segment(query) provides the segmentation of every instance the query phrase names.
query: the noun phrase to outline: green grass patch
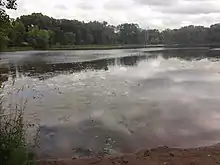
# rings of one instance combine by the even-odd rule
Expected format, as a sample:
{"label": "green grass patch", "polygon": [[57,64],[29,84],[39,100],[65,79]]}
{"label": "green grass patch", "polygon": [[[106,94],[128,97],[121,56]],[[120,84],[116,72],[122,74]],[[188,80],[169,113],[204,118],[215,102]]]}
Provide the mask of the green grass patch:
{"label": "green grass patch", "polygon": [[[163,47],[163,45],[148,45],[136,44],[130,45],[132,44],[124,45],[115,44],[111,45],[53,45],[46,49],[45,50],[103,50],[120,49],[136,49],[140,48],[155,47]],[[25,47],[9,47],[5,49],[4,48],[4,52],[8,52],[25,51],[38,50],[38,49],[34,49],[35,48],[27,46]],[[44,49],[40,49],[39,50],[42,50]]]}
{"label": "green grass patch", "polygon": [[9,105],[7,108],[3,108],[3,97],[1,97],[0,100],[0,165],[33,165],[35,164],[35,160],[34,153],[30,152],[28,144],[26,138],[27,128],[27,124],[25,124],[23,116],[24,116],[24,110],[26,103],[23,104],[23,106],[16,105],[16,106]]}
{"label": "green grass patch", "polygon": [[119,49],[126,49],[139,48],[143,48],[146,46],[144,45],[61,45],[57,46],[55,45],[51,47],[48,49],[53,50],[102,50]]}
{"label": "green grass patch", "polygon": [[30,47],[9,47],[5,49],[4,48],[4,52],[10,52],[23,51],[27,51],[34,50],[34,48]]}

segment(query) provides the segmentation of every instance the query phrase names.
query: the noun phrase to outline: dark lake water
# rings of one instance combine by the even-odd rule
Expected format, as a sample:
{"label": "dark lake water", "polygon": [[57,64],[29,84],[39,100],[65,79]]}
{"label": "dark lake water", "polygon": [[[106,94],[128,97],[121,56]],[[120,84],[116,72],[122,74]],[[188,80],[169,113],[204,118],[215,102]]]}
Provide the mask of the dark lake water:
{"label": "dark lake water", "polygon": [[[25,113],[25,118],[30,122],[40,124],[40,147],[37,151],[41,157],[62,157],[128,153],[143,148],[152,148],[162,146],[189,148],[215,144],[220,142],[220,63],[219,59],[220,51],[216,49],[201,48],[169,49],[158,48],[153,49],[108,50],[92,51],[40,51],[5,53],[0,54],[0,71],[3,84],[3,94],[7,100],[13,96],[14,103],[26,98],[27,102]],[[16,91],[22,88],[20,92]]]}

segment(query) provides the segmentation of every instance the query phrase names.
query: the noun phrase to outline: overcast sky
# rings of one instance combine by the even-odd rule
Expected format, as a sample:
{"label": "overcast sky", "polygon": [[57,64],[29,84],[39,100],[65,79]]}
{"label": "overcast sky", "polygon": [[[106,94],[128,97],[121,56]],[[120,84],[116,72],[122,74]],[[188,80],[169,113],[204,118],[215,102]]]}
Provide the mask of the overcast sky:
{"label": "overcast sky", "polygon": [[18,11],[11,11],[7,12],[13,17],[16,17],[25,14],[29,14],[33,12],[40,12],[49,16],[57,18],[62,18],[82,20],[87,21],[94,20],[103,21],[107,21],[108,23],[116,25],[121,23],[130,22],[137,23],[143,28],[148,28],[146,27],[163,29],[168,28],[176,28],[187,25],[191,24],[208,26],[214,23],[220,22],[220,0],[18,0]]}

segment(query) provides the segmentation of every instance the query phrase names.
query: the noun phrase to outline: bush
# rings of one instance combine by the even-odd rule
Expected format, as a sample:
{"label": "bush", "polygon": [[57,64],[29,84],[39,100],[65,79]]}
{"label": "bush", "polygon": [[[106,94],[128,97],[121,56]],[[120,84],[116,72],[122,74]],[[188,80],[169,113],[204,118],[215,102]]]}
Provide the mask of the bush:
{"label": "bush", "polygon": [[46,30],[41,30],[37,27],[32,27],[27,33],[28,38],[27,41],[28,39],[28,44],[30,44],[33,48],[38,49],[47,49],[49,46],[49,41],[51,36],[51,32]]}
{"label": "bush", "polygon": [[29,153],[28,146],[26,140],[26,126],[24,123],[23,115],[24,113],[24,107],[26,106],[23,107],[16,105],[14,109],[11,105],[6,109],[2,107],[2,100],[4,99],[0,98],[1,99],[0,110],[0,165],[30,165],[34,164],[34,156],[30,151]]}

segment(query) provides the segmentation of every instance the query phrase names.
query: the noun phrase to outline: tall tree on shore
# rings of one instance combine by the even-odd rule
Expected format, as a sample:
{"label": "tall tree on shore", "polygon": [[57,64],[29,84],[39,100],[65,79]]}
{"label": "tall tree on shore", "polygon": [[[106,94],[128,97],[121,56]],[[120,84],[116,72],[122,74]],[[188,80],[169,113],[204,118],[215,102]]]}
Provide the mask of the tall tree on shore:
{"label": "tall tree on shore", "polygon": [[31,27],[29,31],[27,33],[27,40],[30,45],[34,48],[39,49],[47,49],[49,46],[51,34],[50,31],[46,30],[42,30],[37,27]]}
{"label": "tall tree on shore", "polygon": [[106,22],[93,21],[87,22],[75,20],[61,19],[57,19],[44,15],[41,13],[35,13],[28,15],[24,15],[14,20],[10,20],[8,15],[6,14],[5,9],[16,9],[16,5],[15,0],[0,0],[0,50],[9,43],[9,46],[20,46],[29,44],[29,45],[39,49],[44,49],[51,45],[55,45],[58,47],[62,45],[73,47],[75,45],[103,45],[122,44],[120,45],[129,44],[139,44],[144,45],[145,43],[150,44],[177,44],[184,45],[207,44],[220,44],[220,24],[211,25],[210,27],[198,26],[192,26],[194,25],[187,26],[177,29],[167,29],[163,31],[160,31],[156,29],[143,29],[137,24],[131,23],[127,23],[116,26],[110,25]]}
{"label": "tall tree on shore", "polygon": [[9,33],[9,40],[10,38],[9,45],[12,46],[22,46],[25,40],[26,32],[25,33],[25,28],[23,23],[19,21],[11,21],[11,26],[12,26]]}
{"label": "tall tree on shore", "polygon": [[6,45],[8,41],[8,37],[10,25],[10,21],[9,17],[6,12],[5,10],[8,9],[16,9],[17,6],[16,1],[17,0],[0,0],[0,52],[5,46],[6,48]]}
{"label": "tall tree on shore", "polygon": [[117,25],[118,37],[118,42],[124,44],[139,44],[139,41],[140,29],[138,24],[132,24],[124,23],[126,24],[122,24],[118,26]]}

